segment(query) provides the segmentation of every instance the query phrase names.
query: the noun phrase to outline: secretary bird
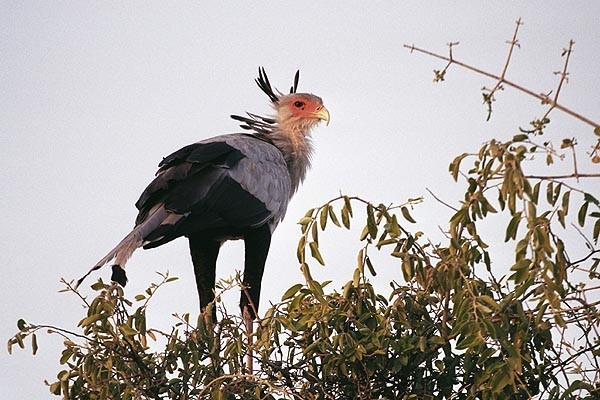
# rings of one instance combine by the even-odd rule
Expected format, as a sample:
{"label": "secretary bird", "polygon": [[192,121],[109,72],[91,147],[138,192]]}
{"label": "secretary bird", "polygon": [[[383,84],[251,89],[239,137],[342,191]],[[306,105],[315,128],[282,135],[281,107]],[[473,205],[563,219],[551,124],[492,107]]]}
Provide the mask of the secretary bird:
{"label": "secretary bird", "polygon": [[[240,307],[246,321],[253,321],[259,306],[261,283],[273,232],[284,216],[289,202],[308,172],[313,149],[310,134],[312,129],[322,120],[329,124],[329,113],[320,97],[306,93],[297,93],[299,70],[288,95],[273,89],[263,68],[259,68],[259,75],[255,81],[271,102],[276,114],[267,117],[249,113],[244,116],[232,115],[248,133],[237,133],[218,136],[186,146],[163,159],[154,179],[146,188],[135,205],[139,211],[133,230],[86,274],[77,282],[76,287],[92,272],[112,262],[112,280],[124,287],[127,281],[124,266],[134,251],[140,247],[151,249],[183,236],[188,238],[199,298],[202,313],[215,297],[216,262],[221,245],[228,240],[243,239],[245,246],[245,262]],[[213,308],[212,319],[217,319]]]}

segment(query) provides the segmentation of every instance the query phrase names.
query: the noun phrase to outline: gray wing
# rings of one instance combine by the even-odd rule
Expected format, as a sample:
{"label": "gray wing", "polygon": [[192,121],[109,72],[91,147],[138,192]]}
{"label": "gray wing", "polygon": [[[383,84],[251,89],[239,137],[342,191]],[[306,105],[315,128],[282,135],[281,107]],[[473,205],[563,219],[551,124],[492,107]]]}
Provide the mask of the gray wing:
{"label": "gray wing", "polygon": [[272,231],[284,216],[291,194],[291,183],[285,161],[280,151],[274,146],[251,135],[235,134],[216,137],[185,147],[165,158],[161,163],[156,177],[145,190],[136,204],[140,211],[135,226],[140,232],[145,248],[155,247],[181,236],[204,231],[218,231],[225,235],[234,235],[245,228],[261,226],[268,223]]}

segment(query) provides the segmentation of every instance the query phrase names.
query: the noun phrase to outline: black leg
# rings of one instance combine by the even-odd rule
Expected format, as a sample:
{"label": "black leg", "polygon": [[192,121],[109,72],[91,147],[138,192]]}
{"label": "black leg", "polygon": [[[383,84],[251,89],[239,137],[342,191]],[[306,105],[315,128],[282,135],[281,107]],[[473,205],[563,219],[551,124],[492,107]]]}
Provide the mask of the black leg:
{"label": "black leg", "polygon": [[[188,237],[189,241],[191,257],[193,262],[197,288],[199,297],[200,309],[203,313],[208,304],[213,301],[215,297],[214,293],[216,266],[216,262],[221,243],[217,241],[209,239],[204,235],[192,235]],[[213,308],[212,318],[216,323],[216,309]]]}
{"label": "black leg", "polygon": [[268,224],[264,226],[250,230],[244,235],[245,247],[245,267],[243,281],[246,288],[241,295],[240,307],[244,316],[245,309],[251,319],[256,319],[255,311],[258,311],[262,278],[271,240],[271,233]]}

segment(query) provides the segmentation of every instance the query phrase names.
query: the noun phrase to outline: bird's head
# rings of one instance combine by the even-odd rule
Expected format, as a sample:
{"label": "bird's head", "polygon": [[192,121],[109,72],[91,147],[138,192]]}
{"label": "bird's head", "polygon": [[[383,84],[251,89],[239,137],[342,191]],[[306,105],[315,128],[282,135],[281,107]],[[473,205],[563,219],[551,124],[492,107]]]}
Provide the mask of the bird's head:
{"label": "bird's head", "polygon": [[278,101],[274,103],[277,113],[277,118],[279,125],[294,129],[309,129],[322,120],[328,124],[330,119],[329,112],[323,104],[322,99],[316,95],[304,93],[289,93],[291,94],[279,96]]}
{"label": "bird's head", "polygon": [[295,75],[294,82],[290,89],[289,94],[284,94],[272,87],[264,69],[260,67],[258,77],[255,81],[260,88],[269,98],[276,112],[275,117],[265,117],[250,113],[246,116],[232,115],[233,119],[242,122],[241,127],[248,130],[252,130],[259,135],[266,135],[272,138],[275,131],[286,132],[286,136],[306,136],[315,125],[323,120],[328,124],[330,119],[329,112],[320,97],[307,93],[296,93],[299,79],[299,70]]}

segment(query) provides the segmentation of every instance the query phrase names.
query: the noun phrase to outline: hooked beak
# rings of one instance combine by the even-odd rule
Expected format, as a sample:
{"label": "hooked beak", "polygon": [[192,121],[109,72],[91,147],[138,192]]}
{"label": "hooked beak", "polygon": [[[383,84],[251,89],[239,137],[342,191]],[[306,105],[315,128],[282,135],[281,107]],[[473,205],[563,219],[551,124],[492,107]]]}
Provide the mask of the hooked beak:
{"label": "hooked beak", "polygon": [[328,125],[330,120],[330,116],[329,112],[325,106],[321,106],[320,110],[313,114],[315,118],[317,118],[326,121],[326,125]]}

